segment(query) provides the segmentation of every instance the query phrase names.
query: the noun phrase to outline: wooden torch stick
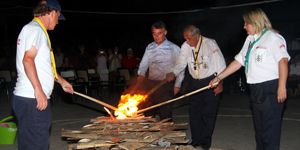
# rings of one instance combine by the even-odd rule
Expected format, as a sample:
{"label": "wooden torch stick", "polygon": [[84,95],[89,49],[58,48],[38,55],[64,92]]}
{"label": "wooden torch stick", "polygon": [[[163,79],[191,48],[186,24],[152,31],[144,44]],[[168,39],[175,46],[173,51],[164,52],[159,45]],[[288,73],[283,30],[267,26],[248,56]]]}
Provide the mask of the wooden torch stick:
{"label": "wooden torch stick", "polygon": [[[203,91],[207,89],[209,89],[212,87],[209,85],[207,86],[206,86],[197,90],[191,92],[183,95],[179,97],[163,102],[152,106],[148,107],[144,109],[142,109],[138,111],[137,110],[137,114],[150,110],[154,108],[160,107],[160,106],[168,104],[173,102],[184,98],[199,92]],[[213,84],[214,86],[219,84],[217,83],[219,82]]]}
{"label": "wooden torch stick", "polygon": [[153,93],[162,86],[166,83],[167,83],[167,80],[164,80],[162,81],[151,89],[146,95],[148,96],[152,94]]}
{"label": "wooden torch stick", "polygon": [[74,91],[73,93],[80,96],[92,101],[102,105],[112,110],[116,111],[117,109],[117,108],[111,105],[96,99],[91,97],[78,92],[76,92]]}

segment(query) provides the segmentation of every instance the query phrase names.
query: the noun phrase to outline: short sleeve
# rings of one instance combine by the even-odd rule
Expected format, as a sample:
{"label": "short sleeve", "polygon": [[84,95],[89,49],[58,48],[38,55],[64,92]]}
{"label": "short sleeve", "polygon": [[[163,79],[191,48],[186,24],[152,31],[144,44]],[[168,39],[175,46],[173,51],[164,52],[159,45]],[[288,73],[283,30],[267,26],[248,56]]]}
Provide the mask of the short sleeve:
{"label": "short sleeve", "polygon": [[243,46],[240,52],[235,56],[235,60],[239,62],[243,67],[244,65],[245,58],[248,48],[248,46],[250,42],[250,36],[248,36],[245,41]]}
{"label": "short sleeve", "polygon": [[290,59],[290,57],[287,51],[287,48],[286,43],[283,37],[282,37],[278,35],[276,38],[275,40],[274,38],[274,43],[271,47],[271,51],[274,58],[278,63],[282,58],[288,58],[289,61]]}
{"label": "short sleeve", "polygon": [[31,28],[24,32],[28,32],[25,34],[27,35],[25,41],[25,51],[29,50],[30,49],[34,46],[38,48],[40,45],[42,37],[44,34],[42,30],[36,27],[32,27],[34,28]]}

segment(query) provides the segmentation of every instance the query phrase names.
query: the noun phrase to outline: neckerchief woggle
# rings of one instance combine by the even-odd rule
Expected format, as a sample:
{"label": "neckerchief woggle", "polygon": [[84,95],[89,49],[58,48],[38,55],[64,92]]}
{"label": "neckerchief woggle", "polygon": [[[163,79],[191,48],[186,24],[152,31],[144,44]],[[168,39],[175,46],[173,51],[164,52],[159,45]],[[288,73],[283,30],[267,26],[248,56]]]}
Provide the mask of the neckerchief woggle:
{"label": "neckerchief woggle", "polygon": [[261,38],[266,32],[268,29],[264,28],[260,36],[259,35],[259,39],[258,37],[255,41],[249,43],[248,49],[246,54],[244,63],[245,67],[245,73],[249,72],[248,71],[248,66],[250,55],[250,53],[253,47]]}
{"label": "neckerchief woggle", "polygon": [[52,71],[54,75],[55,80],[58,80],[58,75],[56,69],[55,59],[54,55],[53,50],[51,47],[51,42],[49,36],[45,27],[42,23],[39,18],[35,17],[34,18],[33,20],[38,23],[43,30],[47,38],[48,44],[50,49],[51,63]]}

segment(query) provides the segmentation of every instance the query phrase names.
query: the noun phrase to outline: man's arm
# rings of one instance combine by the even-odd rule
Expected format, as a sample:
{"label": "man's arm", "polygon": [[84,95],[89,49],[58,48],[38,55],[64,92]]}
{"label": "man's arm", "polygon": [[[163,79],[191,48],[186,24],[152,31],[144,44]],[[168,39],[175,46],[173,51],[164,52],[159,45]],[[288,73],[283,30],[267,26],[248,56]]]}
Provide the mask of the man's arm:
{"label": "man's arm", "polygon": [[34,61],[37,53],[37,49],[33,46],[33,47],[26,51],[23,58],[23,63],[25,72],[32,85],[34,89],[35,99],[36,97],[37,103],[37,109],[41,111],[46,109],[48,104],[48,101],[46,96],[43,90],[37,74],[35,63]]}
{"label": "man's arm", "polygon": [[[226,67],[226,65],[224,57],[216,41],[214,39],[211,44],[212,58],[212,59],[214,63],[215,72],[218,73],[222,72]],[[223,90],[223,83],[222,81],[213,89],[215,94],[216,95],[220,94]]]}
{"label": "man's arm", "polygon": [[57,82],[61,85],[61,86],[65,92],[72,94],[73,94],[74,91],[72,85],[62,77],[59,75],[58,76]]}

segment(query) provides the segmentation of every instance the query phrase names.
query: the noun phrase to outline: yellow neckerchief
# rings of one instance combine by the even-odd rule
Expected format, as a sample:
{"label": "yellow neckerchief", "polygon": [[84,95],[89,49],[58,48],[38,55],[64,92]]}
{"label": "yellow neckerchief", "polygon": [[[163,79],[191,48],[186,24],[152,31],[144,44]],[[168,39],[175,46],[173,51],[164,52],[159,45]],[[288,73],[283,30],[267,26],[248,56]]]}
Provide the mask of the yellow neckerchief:
{"label": "yellow neckerchief", "polygon": [[[198,54],[199,56],[201,46],[203,41],[203,38],[200,34],[200,37],[195,49],[195,51],[193,51],[193,56],[195,63],[194,61],[195,64],[194,65],[196,65],[198,58]],[[198,65],[199,67],[199,68],[198,70],[197,68],[198,72],[196,76],[198,76],[200,78],[200,65]],[[194,70],[197,70],[195,68],[195,66],[194,66]]]}
{"label": "yellow neckerchief", "polygon": [[34,18],[33,20],[37,22],[43,30],[47,38],[48,43],[50,50],[51,61],[52,71],[54,75],[55,80],[58,80],[58,75],[56,69],[55,59],[54,55],[53,50],[51,47],[51,42],[49,36],[45,27],[39,18],[35,17]]}

